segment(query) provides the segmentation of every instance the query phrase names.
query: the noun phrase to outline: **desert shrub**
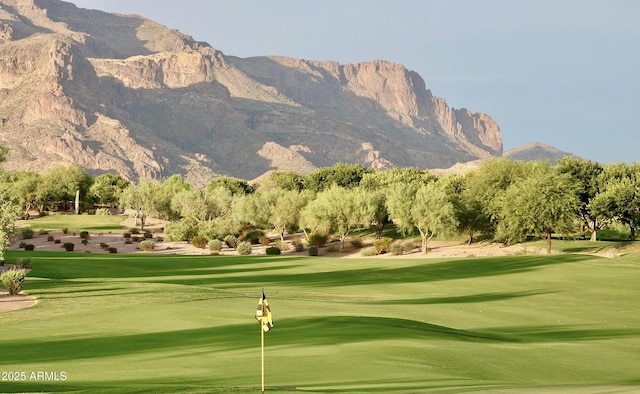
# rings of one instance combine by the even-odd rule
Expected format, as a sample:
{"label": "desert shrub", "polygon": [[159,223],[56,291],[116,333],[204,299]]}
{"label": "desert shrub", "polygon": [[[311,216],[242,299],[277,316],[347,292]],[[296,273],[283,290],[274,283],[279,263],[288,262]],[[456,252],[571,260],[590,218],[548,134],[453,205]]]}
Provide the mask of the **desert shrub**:
{"label": "desert shrub", "polygon": [[329,235],[315,232],[312,232],[308,237],[307,241],[309,245],[314,246],[321,246],[326,244],[329,239]]}
{"label": "desert shrub", "polygon": [[0,274],[0,279],[5,287],[11,295],[16,295],[20,293],[22,289],[25,276],[26,276],[26,270],[22,269],[11,269]]}
{"label": "desert shrub", "polygon": [[88,243],[88,239],[82,239],[81,242],[83,245],[87,245]]}
{"label": "desert shrub", "polygon": [[383,254],[391,251],[391,244],[393,243],[393,239],[388,237],[384,237],[374,240],[373,246],[377,254]]}
{"label": "desert shrub", "polygon": [[133,244],[133,241],[130,239],[126,239],[124,243],[130,245],[128,244]]}
{"label": "desert shrub", "polygon": [[339,249],[335,246],[332,245],[328,247],[327,246],[326,250],[331,253],[334,253],[339,251]]}
{"label": "desert shrub", "polygon": [[140,242],[140,249],[147,252],[151,252],[154,251],[155,247],[155,243],[154,242],[149,240],[145,240]]}
{"label": "desert shrub", "polygon": [[131,237],[133,238],[129,239],[133,242],[140,242],[142,239],[142,237],[134,236]]}
{"label": "desert shrub", "polygon": [[293,239],[291,243],[294,248],[295,251],[298,252],[302,252],[304,249],[304,244],[302,240],[303,239],[297,238],[295,239]]}
{"label": "desert shrub", "polygon": [[108,247],[107,249],[110,254],[117,254],[117,248],[115,247]]}
{"label": "desert shrub", "polygon": [[272,246],[267,248],[266,249],[265,251],[267,255],[280,255],[281,253],[281,249],[275,246]]}
{"label": "desert shrub", "polygon": [[107,243],[103,242],[102,242],[98,245],[102,248],[105,249],[109,247],[109,245]]}
{"label": "desert shrub", "polygon": [[34,230],[30,228],[22,228],[20,231],[20,235],[22,239],[29,239],[33,238],[34,234]]}
{"label": "desert shrub", "polygon": [[74,243],[70,242],[65,242],[62,246],[66,251],[70,252],[74,250]]}
{"label": "desert shrub", "polygon": [[123,236],[126,239],[130,239],[131,237],[131,233],[129,232],[125,232],[124,231]]}
{"label": "desert shrub", "polygon": [[47,237],[47,241],[49,242],[53,242],[55,238],[53,237],[55,236],[50,235]]}
{"label": "desert shrub", "polygon": [[229,247],[236,249],[238,242],[237,238],[233,235],[227,235],[223,240],[228,246]]}
{"label": "desert shrub", "polygon": [[308,248],[308,252],[310,256],[318,256],[319,254],[319,250],[318,246],[313,245]]}
{"label": "desert shrub", "polygon": [[19,248],[23,248],[28,244],[25,242],[20,242],[19,247]]}
{"label": "desert shrub", "polygon": [[377,255],[376,251],[374,247],[369,247],[361,250],[361,255],[367,257],[373,256]]}
{"label": "desert shrub", "polygon": [[363,242],[362,238],[358,237],[354,237],[350,239],[350,243],[353,248],[359,249],[363,247]]}
{"label": "desert shrub", "polygon": [[54,242],[54,244],[58,244],[62,242],[61,241],[60,239],[55,239]]}
{"label": "desert shrub", "polygon": [[140,232],[141,231],[137,228],[131,228],[130,230],[131,234],[139,234]]}
{"label": "desert shrub", "polygon": [[290,245],[285,242],[280,241],[282,240],[277,240],[275,243],[275,247],[279,248],[281,252],[287,251],[290,250]]}
{"label": "desert shrub", "polygon": [[221,251],[222,247],[222,243],[220,240],[216,239],[213,239],[209,241],[207,245],[210,251],[214,253],[218,253]]}
{"label": "desert shrub", "polygon": [[37,233],[39,234],[37,235],[47,235],[48,233],[48,231],[43,229],[39,229]]}
{"label": "desert shrub", "polygon": [[21,269],[31,269],[31,258],[27,257],[23,258],[21,257],[16,260],[16,266]]}
{"label": "desert shrub", "polygon": [[396,241],[391,244],[390,250],[393,255],[402,255],[406,252],[404,252],[404,248],[401,242]]}
{"label": "desert shrub", "polygon": [[209,240],[205,237],[200,235],[195,235],[191,240],[192,245],[198,248],[206,248]]}
{"label": "desert shrub", "polygon": [[267,236],[265,235],[261,235],[258,239],[258,241],[261,245],[266,246],[267,246],[271,243],[271,239]]}
{"label": "desert shrub", "polygon": [[149,239],[153,238],[153,233],[149,231],[145,231],[143,236],[145,239]]}
{"label": "desert shrub", "polygon": [[80,231],[79,236],[82,239],[88,239],[89,237],[89,232],[87,231]]}
{"label": "desert shrub", "polygon": [[68,228],[66,227],[65,226],[62,230],[62,231],[64,234],[68,234]]}
{"label": "desert shrub", "polygon": [[412,251],[415,247],[415,242],[412,240],[406,240],[402,242],[402,244],[404,253],[407,253]]}
{"label": "desert shrub", "polygon": [[247,255],[251,254],[252,248],[250,243],[246,241],[243,241],[238,243],[236,249],[239,255]]}
{"label": "desert shrub", "polygon": [[32,244],[25,244],[24,246],[24,250],[27,251],[33,251],[35,248],[36,247]]}
{"label": "desert shrub", "polygon": [[260,237],[264,236],[265,235],[264,231],[257,229],[255,229],[242,234],[238,239],[240,241],[244,241],[249,242],[252,244],[258,244],[259,242]]}
{"label": "desert shrub", "polygon": [[111,211],[107,208],[99,208],[95,210],[95,215],[105,216],[110,215],[111,215]]}

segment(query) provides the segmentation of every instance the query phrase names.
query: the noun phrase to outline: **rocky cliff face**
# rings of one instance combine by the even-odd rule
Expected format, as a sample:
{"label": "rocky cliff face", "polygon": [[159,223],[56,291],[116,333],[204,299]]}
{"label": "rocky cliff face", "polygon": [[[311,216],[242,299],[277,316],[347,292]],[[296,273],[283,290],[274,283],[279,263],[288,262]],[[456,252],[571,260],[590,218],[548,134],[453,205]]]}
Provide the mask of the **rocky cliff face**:
{"label": "rocky cliff face", "polygon": [[499,127],[488,115],[448,107],[444,99],[433,96],[420,76],[401,65],[379,60],[348,65],[282,57],[239,58],[225,55],[207,44],[143,18],[79,9],[72,4],[56,0],[0,0],[0,144],[10,146],[10,158],[5,167],[11,170],[43,170],[57,163],[75,163],[94,173],[117,172],[129,178],[160,178],[179,173],[195,184],[203,184],[217,174],[252,179],[272,169],[295,169],[305,172],[340,161],[359,163],[376,168],[395,166],[445,167],[461,161],[503,154]]}

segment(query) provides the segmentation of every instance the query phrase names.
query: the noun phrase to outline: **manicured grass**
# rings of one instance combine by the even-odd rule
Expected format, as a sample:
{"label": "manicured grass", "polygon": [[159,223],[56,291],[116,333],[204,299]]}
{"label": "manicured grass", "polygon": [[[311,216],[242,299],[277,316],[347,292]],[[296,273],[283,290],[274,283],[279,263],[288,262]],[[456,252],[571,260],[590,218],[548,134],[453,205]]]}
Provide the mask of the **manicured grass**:
{"label": "manicured grass", "polygon": [[268,392],[428,392],[449,393],[506,390],[510,392],[600,392],[640,390],[640,319],[637,293],[640,265],[635,256],[607,259],[588,255],[566,254],[450,259],[349,259],[273,256],[246,256],[99,255],[7,251],[8,264],[22,256],[31,255],[33,268],[24,289],[40,299],[33,308],[0,314],[0,371],[48,372],[66,372],[65,381],[40,381],[0,382],[0,392],[260,392],[260,333],[254,314],[261,288],[265,288],[274,316],[275,329],[265,335],[266,381]]}
{"label": "manicured grass", "polygon": [[66,228],[70,231],[80,231],[84,230],[98,232],[118,231],[124,229],[120,223],[127,217],[118,215],[83,215],[61,214],[56,214],[19,222],[19,224],[28,226],[35,230],[43,229],[44,230],[62,230]]}

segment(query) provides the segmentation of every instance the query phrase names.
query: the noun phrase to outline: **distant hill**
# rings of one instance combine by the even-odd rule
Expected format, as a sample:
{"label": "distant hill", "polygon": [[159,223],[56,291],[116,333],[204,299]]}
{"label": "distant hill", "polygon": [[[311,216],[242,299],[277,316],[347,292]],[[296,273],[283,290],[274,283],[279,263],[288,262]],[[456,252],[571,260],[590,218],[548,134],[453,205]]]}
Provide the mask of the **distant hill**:
{"label": "distant hill", "polygon": [[541,160],[548,160],[553,163],[567,156],[574,156],[573,154],[559,150],[549,145],[537,143],[531,143],[520,147],[505,151],[503,156],[509,158],[526,161]]}
{"label": "distant hill", "polygon": [[10,159],[3,165],[5,169],[43,171],[57,163],[74,163],[95,174],[113,171],[133,180],[162,178],[179,173],[192,183],[200,186],[216,175],[228,175],[251,180],[272,169],[306,171],[340,162],[359,163],[372,168],[388,168],[392,166],[447,167],[456,163],[502,155],[503,145],[498,124],[489,115],[449,107],[444,99],[432,95],[421,76],[401,65],[381,60],[342,65],[331,61],[317,61],[274,56],[242,58],[227,55],[209,45],[140,16],[114,14],[78,8],[71,3],[55,0],[0,0],[0,144],[10,147]]}
{"label": "distant hill", "polygon": [[[524,161],[547,160],[553,164],[559,160],[567,156],[575,156],[573,154],[559,150],[549,145],[538,143],[531,143],[526,145],[505,151],[502,157]],[[457,163],[451,167],[447,168],[433,169],[431,171],[440,176],[445,176],[451,174],[463,174],[479,167],[486,159],[479,159],[462,163]]]}

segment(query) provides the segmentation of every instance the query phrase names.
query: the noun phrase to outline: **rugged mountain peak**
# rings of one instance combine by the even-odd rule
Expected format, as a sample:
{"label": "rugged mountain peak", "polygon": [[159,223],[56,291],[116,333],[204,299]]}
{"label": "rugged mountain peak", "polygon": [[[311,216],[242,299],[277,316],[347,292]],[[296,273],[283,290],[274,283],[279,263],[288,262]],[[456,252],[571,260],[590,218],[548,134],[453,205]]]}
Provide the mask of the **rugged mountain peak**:
{"label": "rugged mountain peak", "polygon": [[459,162],[503,153],[499,127],[488,115],[449,107],[444,99],[433,96],[419,75],[402,65],[382,60],[343,65],[333,61],[319,61],[277,56],[245,58],[229,56],[182,33],[137,15],[120,15],[78,8],[71,3],[55,0],[0,0],[0,118],[0,143],[10,147],[10,158],[4,167],[15,170],[44,169],[53,164],[75,162],[94,173],[117,172],[129,178],[161,178],[177,173],[200,185],[218,173],[252,180],[270,169],[294,169],[305,172],[340,161],[359,163],[376,169],[397,166],[444,167]]}

